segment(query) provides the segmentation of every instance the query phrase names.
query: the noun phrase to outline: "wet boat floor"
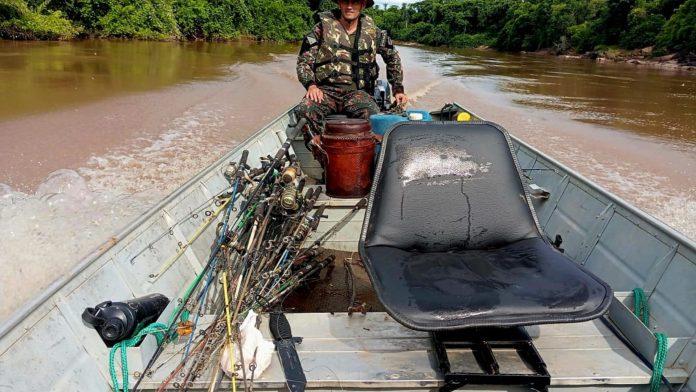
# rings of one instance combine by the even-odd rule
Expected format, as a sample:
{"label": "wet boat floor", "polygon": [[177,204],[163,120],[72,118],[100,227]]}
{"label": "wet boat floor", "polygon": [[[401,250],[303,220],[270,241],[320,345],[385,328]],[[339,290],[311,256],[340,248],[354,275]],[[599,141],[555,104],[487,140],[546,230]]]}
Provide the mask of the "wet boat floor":
{"label": "wet boat floor", "polygon": [[379,301],[358,252],[351,252],[328,250],[322,253],[318,258],[323,259],[331,255],[335,256],[334,262],[293,292],[284,300],[282,307],[284,311],[295,313],[308,313],[365,312],[384,312],[384,308]]}

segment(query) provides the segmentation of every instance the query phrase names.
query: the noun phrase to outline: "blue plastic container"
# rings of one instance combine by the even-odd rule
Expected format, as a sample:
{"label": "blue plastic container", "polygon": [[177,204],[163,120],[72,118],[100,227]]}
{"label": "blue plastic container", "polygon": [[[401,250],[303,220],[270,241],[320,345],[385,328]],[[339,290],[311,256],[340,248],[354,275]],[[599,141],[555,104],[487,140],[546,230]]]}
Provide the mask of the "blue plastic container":
{"label": "blue plastic container", "polygon": [[372,128],[373,133],[380,135],[384,135],[392,126],[398,123],[408,121],[407,117],[403,115],[387,114],[378,114],[370,116],[370,120]]}
{"label": "blue plastic container", "polygon": [[408,116],[413,113],[420,113],[422,116],[422,121],[432,121],[432,118],[428,111],[422,110],[406,110],[403,115],[389,114],[377,114],[370,117],[371,124],[373,129],[373,133],[383,135],[394,125],[400,122],[410,121],[409,120]]}
{"label": "blue plastic container", "polygon": [[[422,110],[406,110],[402,115],[390,114],[378,114],[370,116],[370,120],[373,133],[380,135],[383,135],[397,123],[409,121],[409,115],[412,113],[419,113],[423,116],[421,121],[432,121],[432,118],[428,111]],[[380,144],[376,148],[376,153],[378,156],[381,149]]]}

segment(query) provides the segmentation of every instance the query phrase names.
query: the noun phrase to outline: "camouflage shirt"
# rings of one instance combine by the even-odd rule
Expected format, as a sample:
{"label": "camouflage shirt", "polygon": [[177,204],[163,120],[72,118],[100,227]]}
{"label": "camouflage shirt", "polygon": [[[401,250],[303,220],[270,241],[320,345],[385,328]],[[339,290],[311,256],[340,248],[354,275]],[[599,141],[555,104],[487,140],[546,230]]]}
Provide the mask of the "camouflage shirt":
{"label": "camouflage shirt", "polygon": [[[297,62],[297,72],[299,81],[305,88],[309,88],[312,84],[318,84],[315,72],[316,70],[317,57],[324,34],[321,22],[314,26],[313,30],[304,38]],[[386,31],[377,29],[377,53],[382,56],[386,65],[387,78],[392,87],[394,94],[404,92],[403,81],[403,73],[401,61],[398,53]],[[350,91],[356,88],[354,83],[350,83],[345,85],[335,86],[331,86],[344,90]],[[334,11],[333,15],[335,18],[338,14]]]}

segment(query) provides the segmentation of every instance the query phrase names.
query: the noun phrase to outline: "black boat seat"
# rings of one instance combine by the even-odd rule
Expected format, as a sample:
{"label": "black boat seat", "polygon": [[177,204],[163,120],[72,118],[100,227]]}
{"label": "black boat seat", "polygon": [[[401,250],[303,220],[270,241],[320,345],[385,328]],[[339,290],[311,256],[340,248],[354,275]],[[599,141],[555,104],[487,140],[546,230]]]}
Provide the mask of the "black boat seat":
{"label": "black boat seat", "polygon": [[613,294],[609,286],[558,251],[542,236],[529,196],[522,181],[509,136],[505,130],[493,123],[405,123],[397,125],[385,136],[360,241],[360,252],[378,297],[388,311],[396,320],[413,329],[434,331],[486,326],[513,326],[548,323],[584,321],[598,317],[607,311]]}

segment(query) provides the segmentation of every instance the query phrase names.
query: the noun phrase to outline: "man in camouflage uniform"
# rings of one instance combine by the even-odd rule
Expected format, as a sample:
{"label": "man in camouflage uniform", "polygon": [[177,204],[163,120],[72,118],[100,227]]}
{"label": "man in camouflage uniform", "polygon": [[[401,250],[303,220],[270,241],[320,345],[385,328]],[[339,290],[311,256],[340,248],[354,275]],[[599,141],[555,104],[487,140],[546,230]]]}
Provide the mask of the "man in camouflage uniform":
{"label": "man in camouflage uniform", "polygon": [[373,5],[373,0],[336,0],[339,9],[318,14],[320,21],[304,39],[297,61],[297,69],[298,79],[308,91],[296,110],[298,116],[306,118],[309,126],[304,129],[306,142],[312,145],[318,145],[318,140],[323,128],[324,119],[328,114],[345,113],[350,117],[368,119],[370,115],[378,113],[379,109],[372,96],[374,85],[379,73],[376,56],[380,54],[386,63],[388,80],[391,85],[396,103],[403,106],[409,101],[402,86],[403,74],[400,57],[391,40],[385,32],[376,27],[372,18],[361,13],[362,10]]}

